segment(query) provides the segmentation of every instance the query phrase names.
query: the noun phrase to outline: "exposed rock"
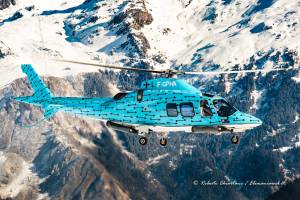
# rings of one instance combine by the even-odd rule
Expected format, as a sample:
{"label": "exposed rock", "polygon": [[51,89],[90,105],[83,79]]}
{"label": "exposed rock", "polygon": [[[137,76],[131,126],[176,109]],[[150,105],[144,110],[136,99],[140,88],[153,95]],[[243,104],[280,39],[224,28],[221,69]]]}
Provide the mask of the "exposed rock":
{"label": "exposed rock", "polygon": [[4,42],[0,41],[0,59],[2,59],[8,55],[12,55],[13,54],[10,48],[5,45]]}
{"label": "exposed rock", "polygon": [[7,185],[12,182],[12,181],[20,172],[22,168],[22,164],[23,160],[21,157],[14,153],[10,153],[3,155],[3,153],[0,153],[0,188],[6,187],[4,186]]}
{"label": "exposed rock", "polygon": [[120,12],[120,13],[114,16],[109,23],[111,25],[117,25],[123,22],[127,16],[128,15],[124,12]]}
{"label": "exposed rock", "polygon": [[126,11],[126,14],[133,18],[133,22],[131,23],[131,27],[137,30],[140,30],[144,25],[148,25],[152,23],[153,19],[152,15],[149,12],[141,10],[142,9],[128,9],[130,10]]}
{"label": "exposed rock", "polygon": [[300,195],[300,189],[299,191],[300,185],[300,179],[298,178],[293,182],[289,183],[285,186],[283,187],[278,191],[269,196],[266,200],[278,200],[289,199],[291,200],[298,199]]}
{"label": "exposed rock", "polygon": [[[33,124],[41,118],[41,109],[12,101],[12,96],[29,95],[33,93],[24,79],[18,79],[11,86],[0,93],[1,101],[0,120],[4,127],[0,132],[0,143],[6,152],[16,152],[21,159],[33,163],[32,172],[38,176],[41,183],[31,183],[36,186],[30,188],[22,187],[14,197],[21,199],[35,199],[36,195],[42,195],[47,194],[52,199],[76,199],[80,198],[85,199],[117,199],[121,200],[132,199],[141,199],[145,196],[151,196],[155,199],[167,199],[169,196],[162,185],[157,182],[153,182],[153,177],[149,176],[150,172],[144,168],[138,160],[128,156],[120,145],[116,143],[116,139],[109,130],[105,129],[105,125],[95,120],[74,117],[67,114],[56,114],[54,118],[49,122],[45,122],[29,129],[20,127],[22,125],[29,124]],[[89,96],[110,96],[114,94],[111,90],[111,86],[105,74],[92,73],[62,79],[52,77],[44,79],[55,95],[66,96],[82,96],[83,94]],[[11,182],[15,176],[8,176],[3,172],[3,177],[10,177],[1,179],[5,183]],[[17,168],[11,170],[9,174],[14,174],[11,172],[17,172]],[[28,178],[34,177],[34,175],[29,175]],[[9,154],[4,153],[6,157]],[[11,196],[5,196],[6,199]]]}
{"label": "exposed rock", "polygon": [[143,33],[132,33],[134,34],[129,34],[129,40],[134,41],[133,44],[135,44],[137,49],[138,49],[139,53],[142,57],[145,57],[147,53],[147,51],[150,47],[150,45],[147,39],[144,35]]}
{"label": "exposed rock", "polygon": [[0,0],[0,10],[6,9],[7,8],[11,6],[12,5],[16,5],[16,0]]}

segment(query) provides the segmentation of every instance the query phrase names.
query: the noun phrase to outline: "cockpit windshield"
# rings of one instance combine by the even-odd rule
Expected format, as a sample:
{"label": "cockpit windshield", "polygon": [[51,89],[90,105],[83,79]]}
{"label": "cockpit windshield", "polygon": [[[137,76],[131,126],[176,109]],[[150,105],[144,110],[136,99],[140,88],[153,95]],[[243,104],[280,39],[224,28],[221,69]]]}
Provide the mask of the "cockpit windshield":
{"label": "cockpit windshield", "polygon": [[213,99],[213,104],[219,116],[223,117],[227,117],[231,115],[236,112],[236,109],[228,103],[223,99],[215,99],[214,101]]}

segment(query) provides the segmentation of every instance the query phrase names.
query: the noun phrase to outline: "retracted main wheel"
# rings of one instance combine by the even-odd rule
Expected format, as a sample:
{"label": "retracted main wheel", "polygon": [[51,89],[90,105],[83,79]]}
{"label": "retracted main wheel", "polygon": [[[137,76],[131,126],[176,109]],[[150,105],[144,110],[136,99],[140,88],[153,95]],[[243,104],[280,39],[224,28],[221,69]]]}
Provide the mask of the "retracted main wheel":
{"label": "retracted main wheel", "polygon": [[147,138],[146,137],[142,137],[139,139],[139,143],[142,145],[146,145],[147,143]]}
{"label": "retracted main wheel", "polygon": [[167,145],[167,139],[163,137],[163,138],[160,139],[160,145],[165,146]]}
{"label": "retracted main wheel", "polygon": [[233,135],[231,139],[231,142],[234,144],[238,144],[239,142],[239,136],[237,135]]}

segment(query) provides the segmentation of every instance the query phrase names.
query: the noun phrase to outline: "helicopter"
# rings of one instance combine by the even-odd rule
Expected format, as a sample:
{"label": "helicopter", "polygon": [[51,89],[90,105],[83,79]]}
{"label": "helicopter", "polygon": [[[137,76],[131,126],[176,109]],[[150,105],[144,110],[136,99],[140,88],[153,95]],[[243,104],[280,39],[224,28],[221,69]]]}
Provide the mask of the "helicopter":
{"label": "helicopter", "polygon": [[22,64],[21,69],[26,74],[34,93],[30,96],[15,97],[15,101],[31,104],[42,107],[44,111],[44,119],[50,119],[56,112],[60,111],[81,116],[85,116],[104,121],[108,127],[114,130],[132,134],[140,135],[139,144],[146,145],[148,141],[147,136],[152,133],[157,133],[160,135],[159,143],[163,146],[167,146],[167,132],[209,133],[217,134],[228,133],[232,133],[231,142],[234,144],[238,144],[240,140],[238,133],[255,128],[261,125],[263,121],[256,117],[240,111],[228,102],[225,98],[215,95],[203,93],[193,86],[183,80],[173,77],[176,75],[207,75],[230,74],[263,72],[289,70],[287,68],[243,70],[237,71],[208,71],[190,72],[178,70],[159,70],[106,65],[84,62],[65,60],[58,60],[61,62],[66,62],[75,64],[88,65],[105,68],[153,73],[164,75],[163,77],[143,81],[140,88],[134,91],[126,92],[121,92],[112,97],[102,98],[76,97],[60,97],[54,96],[33,68],[31,64]]}

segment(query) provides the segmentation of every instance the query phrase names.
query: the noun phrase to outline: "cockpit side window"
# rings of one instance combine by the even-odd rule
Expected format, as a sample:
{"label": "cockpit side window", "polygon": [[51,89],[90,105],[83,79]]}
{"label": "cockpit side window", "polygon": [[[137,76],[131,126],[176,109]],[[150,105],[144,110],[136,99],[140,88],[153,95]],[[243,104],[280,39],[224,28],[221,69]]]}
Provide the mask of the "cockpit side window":
{"label": "cockpit side window", "polygon": [[173,103],[169,103],[166,105],[167,115],[170,117],[177,117],[178,115],[177,104]]}
{"label": "cockpit side window", "polygon": [[231,115],[236,112],[236,109],[228,103],[223,99],[217,99],[213,100],[213,103],[216,110],[219,116],[223,117],[227,117]]}
{"label": "cockpit side window", "polygon": [[213,114],[211,109],[209,105],[207,100],[201,100],[200,103],[200,108],[202,116],[207,117],[212,116]]}

